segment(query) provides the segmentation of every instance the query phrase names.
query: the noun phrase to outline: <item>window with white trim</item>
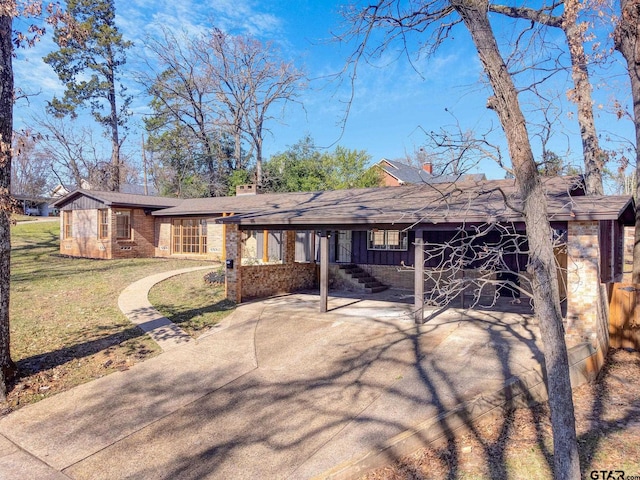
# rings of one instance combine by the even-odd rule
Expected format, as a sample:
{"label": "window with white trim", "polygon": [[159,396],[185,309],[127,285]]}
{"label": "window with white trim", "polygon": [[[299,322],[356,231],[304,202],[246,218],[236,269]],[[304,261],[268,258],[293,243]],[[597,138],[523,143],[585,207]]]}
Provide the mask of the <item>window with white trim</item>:
{"label": "window with white trim", "polygon": [[397,250],[404,251],[408,250],[408,232],[396,230],[369,230],[368,247],[369,250]]}
{"label": "window with white trim", "polygon": [[129,240],[132,238],[131,233],[131,210],[115,210],[116,224],[116,238],[119,240]]}

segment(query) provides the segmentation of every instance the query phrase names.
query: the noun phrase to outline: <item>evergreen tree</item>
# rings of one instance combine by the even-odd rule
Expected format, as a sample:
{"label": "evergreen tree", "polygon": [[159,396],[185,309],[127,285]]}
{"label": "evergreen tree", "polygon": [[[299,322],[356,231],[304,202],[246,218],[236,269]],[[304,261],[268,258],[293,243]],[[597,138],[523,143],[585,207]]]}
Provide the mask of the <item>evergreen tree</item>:
{"label": "evergreen tree", "polygon": [[118,80],[118,73],[126,61],[125,51],[133,44],[123,39],[115,24],[115,11],[114,0],[70,0],[67,2],[68,14],[73,18],[76,28],[83,34],[69,40],[64,34],[65,28],[56,28],[55,39],[60,49],[44,57],[44,61],[52,67],[66,88],[62,99],[54,97],[48,106],[49,111],[57,116],[76,115],[79,108],[88,107],[96,121],[105,127],[111,139],[112,151],[110,169],[105,173],[108,179],[107,188],[113,191],[119,191],[121,165],[120,152],[121,143],[120,128],[125,126],[132,97],[126,93],[126,89]]}

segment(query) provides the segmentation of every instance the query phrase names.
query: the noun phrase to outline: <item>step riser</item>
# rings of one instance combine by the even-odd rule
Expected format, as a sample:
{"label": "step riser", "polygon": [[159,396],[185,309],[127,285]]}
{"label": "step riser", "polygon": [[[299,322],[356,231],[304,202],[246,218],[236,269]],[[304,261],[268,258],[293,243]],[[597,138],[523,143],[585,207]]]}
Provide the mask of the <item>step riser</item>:
{"label": "step riser", "polygon": [[344,271],[347,276],[351,279],[353,286],[367,293],[377,293],[385,290],[389,288],[370,275],[361,268],[355,265],[340,265],[339,268]]}

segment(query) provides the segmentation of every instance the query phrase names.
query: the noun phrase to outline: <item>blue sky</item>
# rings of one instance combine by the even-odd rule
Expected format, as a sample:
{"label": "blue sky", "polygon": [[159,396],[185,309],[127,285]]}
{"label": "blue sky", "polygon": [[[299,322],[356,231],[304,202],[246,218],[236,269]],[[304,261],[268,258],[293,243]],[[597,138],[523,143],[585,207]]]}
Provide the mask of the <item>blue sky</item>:
{"label": "blue sky", "polygon": [[[117,23],[125,38],[134,42],[135,47],[129,50],[125,78],[135,96],[129,135],[124,148],[132,158],[140,158],[141,117],[146,113],[148,100],[139,86],[131,80],[136,69],[142,68],[141,49],[145,36],[154,35],[163,27],[197,33],[212,25],[234,34],[247,34],[277,43],[284,57],[305,69],[311,80],[299,98],[305,109],[292,103],[287,107],[281,122],[272,122],[264,143],[265,157],[284,150],[307,134],[311,135],[319,146],[331,148],[338,144],[353,149],[366,150],[375,162],[382,158],[399,159],[425,143],[425,131],[436,131],[457,121],[463,130],[482,131],[499,123],[495,114],[485,108],[488,91],[483,85],[480,64],[466,32],[461,28],[455,31],[454,39],[446,43],[429,59],[413,59],[419,74],[403,57],[396,61],[392,51],[377,62],[377,66],[361,65],[355,87],[355,95],[346,124],[341,123],[351,91],[346,77],[342,82],[328,80],[331,76],[341,71],[354,46],[330,41],[332,32],[339,32],[342,19],[338,13],[343,1],[202,0],[116,0]],[[55,94],[61,95],[64,89],[50,67],[40,59],[56,47],[48,36],[33,49],[20,51],[15,62],[16,86],[29,93],[40,93],[16,104],[16,129],[29,123],[32,116],[41,115],[45,102]],[[625,101],[625,78],[620,73],[620,59],[615,56],[605,72],[607,80],[601,82],[596,97],[599,104],[598,119],[604,138],[611,135],[633,138],[631,122],[617,120],[607,112],[607,105],[615,95]],[[573,108],[564,101],[562,93],[557,104],[562,103],[561,124],[556,127],[554,150],[578,165],[581,160],[577,126],[571,116]],[[471,170],[495,179],[505,175],[491,160],[485,160]],[[500,132],[494,132],[491,137],[507,154]],[[560,93],[571,87],[563,78],[557,86]],[[499,33],[506,38],[513,33],[508,26]]]}

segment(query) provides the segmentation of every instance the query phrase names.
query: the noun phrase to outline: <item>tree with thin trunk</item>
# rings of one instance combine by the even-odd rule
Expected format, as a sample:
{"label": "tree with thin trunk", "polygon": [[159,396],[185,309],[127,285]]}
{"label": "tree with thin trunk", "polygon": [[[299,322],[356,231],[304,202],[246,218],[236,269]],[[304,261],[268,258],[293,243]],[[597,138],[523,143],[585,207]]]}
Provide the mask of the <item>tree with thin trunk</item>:
{"label": "tree with thin trunk", "polygon": [[69,0],[67,4],[68,12],[85,35],[79,38],[66,38],[64,34],[65,30],[56,29],[55,39],[60,49],[44,57],[44,61],[52,67],[66,88],[63,98],[54,97],[49,104],[49,111],[58,116],[77,115],[77,108],[88,106],[95,120],[107,130],[111,143],[111,162],[107,188],[112,191],[119,191],[121,162],[120,149],[122,144],[121,129],[125,126],[132,97],[126,93],[126,89],[118,80],[118,75],[126,60],[125,52],[133,43],[124,40],[115,23],[115,9],[114,0]]}
{"label": "tree with thin trunk", "polygon": [[[616,50],[620,52],[625,59],[630,80],[633,105],[633,114],[636,137],[635,151],[636,155],[636,192],[640,192],[640,0],[620,0],[621,15],[615,31],[614,37]],[[635,221],[635,239],[633,253],[633,266],[632,281],[640,284],[640,208],[637,207]]]}
{"label": "tree with thin trunk", "polygon": [[263,176],[263,160],[262,156],[264,135],[267,130],[267,123],[274,118],[271,112],[276,104],[296,101],[298,91],[304,87],[304,74],[291,62],[286,62],[280,59],[272,42],[264,44],[254,38],[242,36],[233,36],[218,29],[214,29],[200,44],[200,54],[206,57],[210,77],[215,83],[215,89],[218,99],[227,112],[226,121],[237,143],[241,131],[248,137],[255,157],[256,169],[256,183],[262,186]]}
{"label": "tree with thin trunk", "polygon": [[187,35],[178,36],[165,28],[162,38],[146,40],[146,48],[152,53],[146,60],[149,70],[138,74],[137,79],[153,97],[150,103],[152,113],[144,119],[149,138],[146,147],[155,153],[155,158],[168,170],[163,178],[171,180],[163,186],[163,190],[182,196],[218,196],[227,194],[227,176],[238,167],[237,157],[242,158],[243,147],[236,137],[234,151],[229,153],[230,133],[222,117],[221,109],[214,86],[215,82],[207,73],[208,66],[197,48],[197,41]]}
{"label": "tree with thin trunk", "polygon": [[[550,7],[536,9],[525,6],[509,6],[489,2],[489,11],[499,13],[510,17],[530,20],[546,26],[561,29],[565,35],[571,62],[571,75],[575,86],[570,93],[569,98],[577,104],[577,119],[580,129],[585,169],[585,188],[587,195],[604,195],[602,176],[606,155],[600,147],[594,120],[592,92],[592,87],[587,66],[588,62],[584,47],[585,22],[580,22],[578,17],[584,5],[578,0],[565,0]],[[560,6],[564,7],[562,13],[558,15],[553,14],[553,10]]]}
{"label": "tree with thin trunk", "polygon": [[78,188],[86,188],[87,183],[94,189],[109,189],[110,160],[107,153],[98,147],[98,143],[94,139],[92,130],[88,127],[79,125],[73,120],[44,116],[35,119],[32,128],[35,147],[39,155],[49,160],[50,168],[58,182],[66,186],[74,186]]}
{"label": "tree with thin trunk", "polygon": [[568,360],[561,313],[551,230],[548,217],[546,196],[532,151],[526,120],[521,109],[517,90],[501,54],[488,16],[489,0],[414,1],[404,5],[396,0],[380,0],[377,4],[361,9],[354,8],[346,12],[350,26],[349,35],[361,40],[352,59],[356,67],[359,59],[368,54],[367,45],[378,31],[384,32],[384,39],[374,49],[374,54],[383,51],[392,39],[400,39],[406,48],[406,36],[413,31],[423,35],[421,46],[432,53],[447,37],[456,24],[463,23],[471,36],[493,93],[486,105],[498,115],[506,138],[516,183],[522,200],[522,214],[525,219],[527,241],[529,245],[529,260],[527,268],[532,277],[531,284],[535,313],[539,321],[543,343],[547,384],[554,442],[554,473],[557,479],[580,479],[580,470]]}

